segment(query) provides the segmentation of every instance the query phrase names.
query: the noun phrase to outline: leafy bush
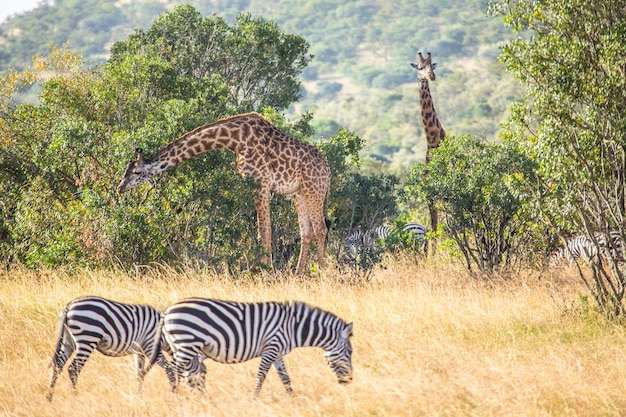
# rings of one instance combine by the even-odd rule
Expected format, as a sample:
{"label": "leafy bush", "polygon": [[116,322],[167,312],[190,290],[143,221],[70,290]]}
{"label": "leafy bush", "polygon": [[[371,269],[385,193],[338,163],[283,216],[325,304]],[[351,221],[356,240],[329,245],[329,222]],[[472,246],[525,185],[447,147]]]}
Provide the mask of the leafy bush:
{"label": "leafy bush", "polygon": [[519,215],[522,202],[507,185],[507,179],[521,173],[526,178],[532,178],[534,165],[513,143],[495,144],[488,144],[471,135],[462,135],[457,137],[447,136],[440,146],[432,152],[432,159],[428,165],[428,175],[424,178],[425,164],[415,166],[406,187],[417,187],[423,194],[426,201],[434,201],[437,209],[442,215],[445,232],[453,238],[464,256],[467,268],[471,270],[474,266],[481,270],[490,271],[512,266],[523,257],[528,249],[525,245],[532,236],[528,234],[524,227],[527,221]]}

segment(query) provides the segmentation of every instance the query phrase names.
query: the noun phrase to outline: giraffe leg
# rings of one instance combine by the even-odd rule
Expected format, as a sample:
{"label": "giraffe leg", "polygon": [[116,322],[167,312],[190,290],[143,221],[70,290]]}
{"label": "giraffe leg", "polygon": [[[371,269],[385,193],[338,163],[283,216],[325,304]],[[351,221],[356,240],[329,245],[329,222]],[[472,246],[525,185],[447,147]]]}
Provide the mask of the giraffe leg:
{"label": "giraffe leg", "polygon": [[[431,223],[431,230],[436,233],[438,226],[438,213],[435,207],[434,202],[428,202],[427,206],[429,211]],[[437,249],[437,244],[435,236],[432,240],[431,238],[429,253],[434,254]],[[428,246],[426,242],[425,247]]]}
{"label": "giraffe leg", "polygon": [[318,265],[321,269],[325,265],[324,254],[327,232],[328,234],[328,230],[322,209],[320,213],[314,217],[312,223],[314,226],[314,231],[317,248],[317,259]]}
{"label": "giraffe leg", "polygon": [[313,236],[311,220],[308,211],[306,202],[303,196],[297,194],[293,200],[296,210],[298,216],[298,220],[301,240],[301,244],[300,253],[296,270],[296,274],[302,274],[307,264],[311,241]]}
{"label": "giraffe leg", "polygon": [[[427,204],[429,212],[431,224],[431,231],[435,233],[435,236],[429,242],[425,242],[424,248],[426,253],[433,254],[435,253],[437,249],[436,234],[438,226],[438,213],[436,209],[434,201],[428,201]],[[427,177],[429,173],[428,164],[432,157],[430,153],[431,147],[429,143],[426,155],[426,168],[423,174],[423,178]],[[430,248],[427,247],[430,246]]]}
{"label": "giraffe leg", "polygon": [[320,190],[313,193],[305,193],[304,196],[306,203],[307,214],[312,228],[312,232],[315,238],[317,251],[317,262],[319,267],[321,268],[325,265],[324,254],[325,245],[328,229],[324,213],[324,198],[327,193]]}
{"label": "giraffe leg", "polygon": [[257,227],[260,240],[265,252],[262,258],[262,263],[271,266],[272,262],[271,255],[272,251],[271,246],[271,229],[269,191],[262,188],[258,193],[255,201],[257,216]]}

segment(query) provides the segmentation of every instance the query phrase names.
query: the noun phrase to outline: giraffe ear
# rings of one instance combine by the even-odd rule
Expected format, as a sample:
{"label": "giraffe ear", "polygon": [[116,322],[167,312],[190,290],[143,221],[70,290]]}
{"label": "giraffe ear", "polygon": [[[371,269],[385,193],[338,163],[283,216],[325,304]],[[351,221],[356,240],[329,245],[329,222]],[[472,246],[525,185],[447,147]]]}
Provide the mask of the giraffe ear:
{"label": "giraffe ear", "polygon": [[432,69],[435,70],[437,66],[437,63],[432,63]]}

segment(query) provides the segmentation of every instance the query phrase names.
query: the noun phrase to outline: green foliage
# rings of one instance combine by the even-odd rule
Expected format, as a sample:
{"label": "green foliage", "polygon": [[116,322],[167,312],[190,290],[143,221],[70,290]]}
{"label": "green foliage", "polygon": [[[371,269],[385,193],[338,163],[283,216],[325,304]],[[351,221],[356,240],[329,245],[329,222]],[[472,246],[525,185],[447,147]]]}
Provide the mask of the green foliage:
{"label": "green foliage", "polygon": [[416,233],[404,228],[408,222],[406,216],[401,216],[395,220],[392,231],[387,239],[383,242],[386,249],[392,253],[401,253],[412,255],[413,258],[424,255],[427,247],[418,237]]}
{"label": "green foliage", "polygon": [[331,192],[332,202],[329,208],[329,214],[333,221],[333,227],[348,231],[357,225],[364,227],[369,227],[381,224],[385,219],[396,214],[395,189],[399,179],[392,175],[379,174],[365,175],[356,171],[360,160],[359,155],[364,143],[358,135],[345,130],[340,130],[338,134],[319,144],[320,149],[328,161],[333,173],[331,184]]}
{"label": "green foliage", "polygon": [[259,18],[254,18],[249,14],[241,14],[237,17],[235,25],[231,27],[220,17],[213,15],[206,18],[191,5],[184,5],[176,8],[170,13],[161,15],[148,31],[136,30],[127,41],[117,43],[112,47],[111,62],[115,63],[122,58],[138,54],[157,57],[170,64],[173,75],[187,83],[179,88],[192,92],[205,89],[205,84],[218,80],[228,88],[227,103],[239,112],[260,109],[270,106],[282,110],[298,99],[300,86],[298,76],[307,65],[311,58],[307,53],[309,45],[302,37],[283,33],[276,23]]}
{"label": "green foliage", "polygon": [[349,176],[341,188],[337,190],[333,196],[335,205],[333,212],[335,219],[338,228],[349,230],[357,226],[367,229],[383,224],[386,219],[393,218],[397,213],[397,206],[395,198],[395,189],[398,184],[398,178],[392,175],[380,174],[364,175],[359,172]]}
{"label": "green foliage", "polygon": [[80,265],[85,263],[79,238],[80,229],[75,226],[78,219],[77,207],[70,202],[64,207],[43,178],[36,178],[27,188],[23,188],[20,200],[15,204],[13,222],[9,223],[14,244],[12,252],[23,260],[26,265],[31,267],[52,266],[67,264]]}
{"label": "green foliage", "polygon": [[[506,23],[515,31],[527,30],[532,34],[508,43],[503,49],[502,59],[507,69],[522,83],[524,100],[514,108],[503,135],[522,142],[526,153],[537,162],[540,186],[520,180],[517,188],[528,196],[535,217],[548,228],[562,235],[570,231],[583,232],[590,236],[595,232],[619,231],[623,239],[626,233],[625,220],[626,125],[626,74],[624,64],[626,60],[626,1],[599,1],[595,2],[555,0],[548,3],[528,1],[510,2],[495,2],[490,6],[494,12],[503,15]],[[607,266],[593,265],[590,279],[580,274],[589,287],[598,305],[610,315],[622,314],[625,279],[617,259],[611,259]]]}
{"label": "green foliage", "polygon": [[416,166],[406,184],[408,188],[416,187],[424,196],[427,201],[434,201],[438,210],[442,214],[445,231],[455,240],[465,259],[467,268],[471,270],[474,265],[480,270],[490,270],[514,265],[523,255],[523,244],[529,238],[524,228],[525,220],[518,215],[521,202],[507,185],[507,179],[511,176],[522,174],[527,178],[532,178],[534,165],[513,143],[489,144],[472,135],[463,135],[458,137],[450,136],[432,153],[432,161],[427,165],[429,175],[425,176],[426,165],[422,164]]}
{"label": "green foliage", "polygon": [[[179,263],[194,262],[235,273],[256,264],[260,249],[257,240],[252,180],[236,175],[233,154],[225,151],[210,152],[167,172],[152,184],[118,197],[114,190],[126,163],[137,147],[144,147],[148,154],[195,127],[240,110],[251,111],[254,105],[275,104],[286,107],[300,88],[295,78],[307,60],[307,44],[300,37],[283,34],[274,23],[242,15],[234,28],[215,18],[205,18],[187,5],[161,16],[149,31],[138,31],[126,41],[115,45],[112,59],[98,69],[88,69],[80,56],[66,48],[53,48],[48,57],[37,56],[32,70],[12,71],[0,79],[0,185],[1,189],[0,236],[5,259],[11,258],[32,267],[52,267],[64,264],[143,264],[153,262]],[[309,113],[291,127],[275,107],[263,111],[270,120],[302,140],[312,133]],[[210,60],[209,45],[224,56],[233,48],[225,72],[239,67],[238,76],[222,72],[197,72]],[[19,104],[18,95],[36,81],[41,85],[37,104]],[[273,207],[276,217],[294,217],[292,204],[276,202]],[[245,77],[247,91],[235,94],[241,77]],[[295,234],[291,218],[286,224],[285,234]],[[194,28],[194,43],[187,42],[188,28]],[[157,35],[164,29],[169,36]]]}

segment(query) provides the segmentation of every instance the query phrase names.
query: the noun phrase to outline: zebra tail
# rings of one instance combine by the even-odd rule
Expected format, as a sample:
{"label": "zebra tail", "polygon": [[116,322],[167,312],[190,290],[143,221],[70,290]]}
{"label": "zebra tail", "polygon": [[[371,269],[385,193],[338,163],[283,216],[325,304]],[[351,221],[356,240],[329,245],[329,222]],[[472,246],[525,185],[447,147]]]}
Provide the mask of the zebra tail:
{"label": "zebra tail", "polygon": [[164,316],[162,313],[160,319],[155,335],[152,349],[152,353],[149,360],[144,372],[146,375],[155,363],[156,363],[161,352],[162,331],[164,323]]}
{"label": "zebra tail", "polygon": [[67,317],[68,309],[67,305],[62,311],[60,317],[58,321],[56,333],[56,343],[53,355],[49,364],[48,368],[56,366],[56,360],[62,349],[64,336],[66,332]]}

